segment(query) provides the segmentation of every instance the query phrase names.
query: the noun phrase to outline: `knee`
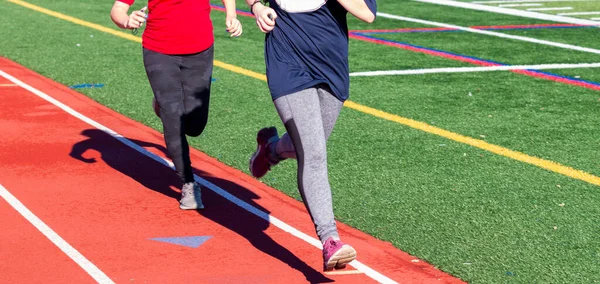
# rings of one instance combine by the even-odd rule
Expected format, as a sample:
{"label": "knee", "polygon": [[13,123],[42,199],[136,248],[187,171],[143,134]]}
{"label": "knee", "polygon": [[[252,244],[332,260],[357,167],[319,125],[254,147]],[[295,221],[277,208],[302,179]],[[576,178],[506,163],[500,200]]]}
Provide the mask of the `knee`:
{"label": "knee", "polygon": [[184,121],[183,119],[184,124],[185,134],[189,136],[196,137],[200,135],[204,130],[207,124],[208,118],[208,105],[202,105],[202,106],[195,108],[190,112],[184,115]]}
{"label": "knee", "polygon": [[196,137],[203,133],[204,130],[207,124],[207,123],[206,119],[202,121],[192,121],[187,125],[186,126],[186,135],[193,137]]}
{"label": "knee", "polygon": [[326,151],[311,151],[309,152],[305,152],[304,155],[304,162],[306,166],[317,169],[319,168],[326,167],[327,165],[327,158]]}

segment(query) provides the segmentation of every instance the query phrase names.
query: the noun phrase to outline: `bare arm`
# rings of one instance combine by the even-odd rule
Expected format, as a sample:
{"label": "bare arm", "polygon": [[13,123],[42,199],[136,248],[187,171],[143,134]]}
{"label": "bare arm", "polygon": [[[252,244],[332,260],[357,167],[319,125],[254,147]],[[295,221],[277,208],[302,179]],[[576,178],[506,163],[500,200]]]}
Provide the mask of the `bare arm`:
{"label": "bare arm", "polygon": [[222,3],[224,7],[225,5],[226,15],[228,17],[234,17],[234,19],[237,15],[236,10],[236,1],[234,0],[222,0]]}
{"label": "bare arm", "polygon": [[131,29],[138,28],[145,22],[147,15],[145,14],[146,6],[141,10],[134,11],[129,17],[128,12],[130,5],[124,3],[119,1],[115,1],[110,13],[111,18],[114,23],[120,28],[125,29]]}
{"label": "bare arm", "polygon": [[234,0],[222,0],[222,4],[225,6],[226,12],[226,21],[227,31],[232,34],[231,35],[232,37],[236,37],[241,35],[242,33],[242,27],[241,23],[237,19],[236,5],[236,1]]}
{"label": "bare arm", "polygon": [[348,12],[357,18],[363,21],[368,23],[372,23],[375,19],[375,15],[369,8],[364,0],[337,0]]}

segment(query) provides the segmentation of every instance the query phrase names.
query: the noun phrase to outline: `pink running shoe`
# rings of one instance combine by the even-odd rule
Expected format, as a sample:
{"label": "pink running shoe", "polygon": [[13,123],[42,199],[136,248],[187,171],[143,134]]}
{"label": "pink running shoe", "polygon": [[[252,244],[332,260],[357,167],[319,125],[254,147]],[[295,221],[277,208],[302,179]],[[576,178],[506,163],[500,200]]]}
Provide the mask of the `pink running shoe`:
{"label": "pink running shoe", "polygon": [[345,268],[347,264],[356,259],[356,250],[349,245],[345,244],[339,240],[335,240],[331,237],[324,242],[323,247],[324,271],[330,271],[334,269],[341,269]]}
{"label": "pink running shoe", "polygon": [[276,127],[268,127],[260,130],[257,134],[257,147],[249,162],[249,169],[251,173],[254,177],[259,178],[263,177],[271,168],[271,166],[277,164],[269,160],[268,153],[269,150],[268,145],[271,143],[277,142],[279,138]]}

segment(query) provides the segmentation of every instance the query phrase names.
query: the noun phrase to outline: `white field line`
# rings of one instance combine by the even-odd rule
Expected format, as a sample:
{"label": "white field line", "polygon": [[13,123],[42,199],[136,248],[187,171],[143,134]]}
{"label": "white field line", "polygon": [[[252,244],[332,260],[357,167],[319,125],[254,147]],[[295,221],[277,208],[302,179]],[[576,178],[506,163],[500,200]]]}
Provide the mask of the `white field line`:
{"label": "white field line", "polygon": [[522,70],[538,70],[561,69],[592,68],[600,68],[600,63],[581,63],[579,64],[551,64],[529,65],[498,66],[467,67],[439,68],[422,69],[400,70],[372,71],[350,73],[350,76],[356,77],[369,76],[380,76],[403,75],[417,75],[428,74],[451,73],[461,73],[484,72],[499,71]]}
{"label": "white field line", "polygon": [[334,271],[324,272],[325,275],[349,275],[358,274],[362,274],[362,272],[357,270],[336,270],[338,271]]}
{"label": "white field line", "polygon": [[0,184],[0,196],[2,197],[18,212],[36,228],[62,251],[83,269],[95,280],[99,283],[109,283],[114,284],[114,282],[103,272],[78,251],[67,242],[41,220],[4,187]]}
{"label": "white field line", "polygon": [[474,1],[470,3],[477,4],[495,4],[514,3],[529,3],[536,2],[540,3],[551,2],[591,2],[596,0],[492,0],[488,1]]}
{"label": "white field line", "polygon": [[526,3],[522,4],[502,4],[497,6],[500,7],[507,7],[505,8],[514,7],[530,7],[539,6],[543,6],[543,4],[537,3]]}
{"label": "white field line", "polygon": [[[451,28],[473,33],[481,34],[503,38],[516,40],[551,46],[572,50],[596,54],[600,54],[600,50],[596,49],[561,43],[520,36],[501,33],[492,31],[475,29],[471,28],[436,22],[412,18],[394,15],[381,12],[377,12],[377,16],[380,17],[399,20],[418,23],[434,26],[441,27]],[[428,0],[416,0],[419,1],[430,1]],[[594,22],[598,26],[600,23]]]}
{"label": "white field line", "polygon": [[573,8],[571,7],[549,7],[547,8],[530,8],[526,10],[529,11],[560,11],[569,10],[573,10]]}
{"label": "white field line", "polygon": [[[126,145],[146,156],[172,169],[174,168],[172,162],[166,159],[152,153],[105,126],[87,117],[41,91],[30,86],[1,70],[0,75],[45,100],[57,106],[66,112],[88,124],[106,133]],[[208,181],[196,175],[193,177],[199,183],[240,207],[286,232],[322,250],[322,245],[319,240],[304,233],[273,216],[257,208]],[[376,271],[356,259],[349,264],[379,283],[385,283],[398,284],[395,281]]]}
{"label": "white field line", "polygon": [[569,16],[586,15],[599,15],[600,13],[600,11],[595,11],[593,12],[574,12],[564,13],[560,13],[557,15],[565,16]]}
{"label": "white field line", "polygon": [[600,20],[600,18],[592,18],[589,20],[592,20],[596,21]]}
{"label": "white field line", "polygon": [[[415,1],[443,5],[463,8],[477,10],[523,17],[543,20],[566,23],[585,25],[600,26],[598,22],[588,20],[556,15],[521,10],[492,6],[482,5],[474,3],[470,3],[445,0],[413,0]],[[504,2],[496,1],[495,4],[506,3],[516,3],[514,2]],[[527,1],[519,1],[523,3]],[[491,3],[490,1],[485,3]]]}

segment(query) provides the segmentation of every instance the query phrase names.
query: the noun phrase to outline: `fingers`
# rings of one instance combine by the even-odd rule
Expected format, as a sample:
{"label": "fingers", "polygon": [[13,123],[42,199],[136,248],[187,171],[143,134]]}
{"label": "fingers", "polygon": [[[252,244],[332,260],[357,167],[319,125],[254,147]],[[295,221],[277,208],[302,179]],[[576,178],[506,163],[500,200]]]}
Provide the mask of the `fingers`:
{"label": "fingers", "polygon": [[238,37],[242,35],[243,30],[241,26],[240,26],[230,35],[233,37]]}
{"label": "fingers", "polygon": [[228,32],[232,32],[230,31],[235,28],[237,26],[242,24],[235,18],[229,18],[229,16],[226,20],[226,25]]}
{"label": "fingers", "polygon": [[275,26],[275,21],[277,18],[277,14],[272,8],[266,7],[263,5],[258,5],[254,10],[257,25],[263,33],[267,33],[273,30]]}
{"label": "fingers", "polygon": [[227,32],[229,32],[231,37],[237,37],[241,35],[242,33],[242,27],[241,23],[238,19],[234,18],[227,18],[226,20]]}
{"label": "fingers", "polygon": [[130,17],[125,23],[125,28],[128,29],[133,29],[141,27],[139,22],[135,20]]}
{"label": "fingers", "polygon": [[132,17],[137,21],[141,23],[145,22],[147,18],[147,14],[141,11],[136,11],[132,13],[130,17]]}
{"label": "fingers", "polygon": [[268,33],[274,29],[274,22],[271,21],[272,24],[270,24],[264,20],[264,18],[260,17],[262,18],[257,19],[257,23],[262,32]]}
{"label": "fingers", "polygon": [[130,18],[130,22],[136,23],[138,26],[136,28],[140,26],[146,21],[145,18],[140,17],[138,16],[132,15]]}
{"label": "fingers", "polygon": [[233,27],[230,31],[231,35],[231,37],[239,37],[242,33],[242,26],[240,22],[236,20],[234,23]]}
{"label": "fingers", "polygon": [[259,19],[257,17],[256,23],[259,28],[261,31],[261,32],[266,33],[268,32],[263,28],[261,23]]}
{"label": "fingers", "polygon": [[143,22],[133,17],[130,17],[128,21],[126,23],[126,28],[131,29],[140,28]]}
{"label": "fingers", "polygon": [[261,31],[267,33],[273,30],[275,26],[275,20],[277,19],[277,15],[273,9],[267,8],[262,11],[258,17],[257,15],[257,22]]}
{"label": "fingers", "polygon": [[126,28],[130,28],[132,29],[141,27],[148,17],[146,13],[147,7],[145,7],[140,10],[139,10],[132,12],[127,22],[127,24]]}
{"label": "fingers", "polygon": [[275,21],[278,17],[278,16],[275,11],[271,9],[268,13],[267,17],[275,23]]}
{"label": "fingers", "polygon": [[133,16],[138,17],[142,19],[146,19],[147,18],[147,14],[145,12],[138,10],[139,11],[135,11],[130,15]]}
{"label": "fingers", "polygon": [[260,17],[266,24],[270,26],[274,26],[275,24],[275,19],[277,18],[277,14],[271,9],[267,9],[269,10],[265,10],[265,12],[260,15]]}

